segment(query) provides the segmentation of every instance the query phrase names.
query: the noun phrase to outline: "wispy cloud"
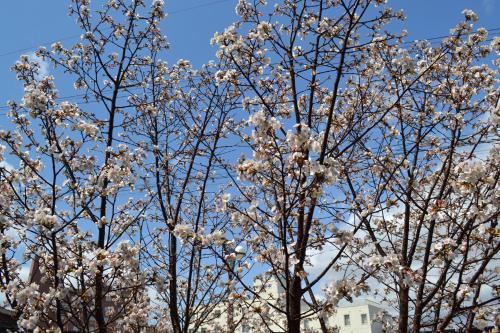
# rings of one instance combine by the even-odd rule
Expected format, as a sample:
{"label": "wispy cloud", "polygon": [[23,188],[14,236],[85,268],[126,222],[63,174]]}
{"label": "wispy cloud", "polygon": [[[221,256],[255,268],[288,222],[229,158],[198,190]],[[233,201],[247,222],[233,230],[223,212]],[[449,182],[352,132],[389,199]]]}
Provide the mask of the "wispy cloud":
{"label": "wispy cloud", "polygon": [[3,168],[9,171],[14,169],[12,165],[5,161],[0,161],[0,168]]}
{"label": "wispy cloud", "polygon": [[39,78],[45,77],[45,76],[49,75],[49,63],[46,61],[37,56],[33,51],[32,53],[28,54],[28,56],[29,60],[34,61],[38,63],[40,67],[39,66],[38,74]]}
{"label": "wispy cloud", "polygon": [[486,12],[486,13],[490,14],[494,12],[495,8],[495,0],[482,0],[482,6]]}
{"label": "wispy cloud", "polygon": [[[27,263],[20,267],[20,268],[18,272],[19,276],[22,281],[27,282],[29,277],[30,269],[30,263]],[[0,292],[0,306],[10,309],[10,307],[7,303],[5,292]]]}

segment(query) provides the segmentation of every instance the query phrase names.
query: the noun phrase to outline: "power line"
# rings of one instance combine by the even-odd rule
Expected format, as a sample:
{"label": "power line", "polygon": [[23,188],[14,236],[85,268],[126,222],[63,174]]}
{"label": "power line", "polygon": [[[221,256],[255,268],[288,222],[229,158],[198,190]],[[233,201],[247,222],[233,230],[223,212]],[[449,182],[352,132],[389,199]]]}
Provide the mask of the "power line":
{"label": "power line", "polygon": [[[3,57],[11,55],[16,54],[23,52],[37,49],[40,46],[32,46],[30,47],[22,48],[11,51],[9,51],[5,53],[0,54],[0,57]],[[65,37],[59,39],[46,42],[41,44],[45,45],[52,44],[59,41],[63,41],[70,40],[81,36],[79,35],[74,35]]]}
{"label": "power line", "polygon": [[[411,44],[418,41],[429,41],[429,42],[437,40],[442,40],[449,37],[453,36],[454,35],[441,35],[443,36],[438,36],[430,38],[418,39],[416,39],[409,41],[401,43],[402,45],[406,45]],[[500,30],[500,27],[497,28],[487,29],[488,33],[495,32]],[[467,35],[474,33],[475,32],[470,32],[472,33],[468,33]]]}
{"label": "power line", "polygon": [[[171,15],[213,5],[230,1],[231,0],[218,0],[195,6],[189,7],[175,11],[171,12]],[[441,40],[452,36],[454,35],[448,35],[437,36],[429,38],[417,39],[400,43],[403,45],[407,45],[419,41],[432,41]],[[78,95],[62,96],[55,99],[57,101],[73,99],[77,99],[81,97],[87,97],[87,94],[76,94]],[[34,48],[24,48],[13,51],[7,52],[9,53],[0,54],[0,57],[15,53],[33,49]],[[79,101],[75,101],[75,103],[80,104],[85,104],[94,103],[97,101],[90,101],[85,98]],[[59,39],[56,41],[62,41],[72,39],[81,35],[73,35],[75,36],[70,36]],[[486,29],[489,33],[493,32],[500,31],[500,27],[495,28]],[[7,110],[10,108],[7,106],[0,106],[0,110]],[[489,39],[485,40],[485,42],[492,41],[493,37]],[[6,115],[4,113],[0,115]]]}
{"label": "power line", "polygon": [[207,7],[214,5],[231,1],[232,0],[218,0],[214,1],[198,5],[180,9],[175,11],[167,12],[168,15],[172,15],[180,13],[197,9]]}
{"label": "power line", "polygon": [[[183,8],[166,13],[169,15],[173,15],[198,9],[224,3],[231,1],[232,0],[217,0],[205,3],[194,6]],[[0,54],[0,57],[4,57],[22,52],[38,49],[40,45],[17,49]],[[449,37],[453,35],[444,35],[428,38],[411,40],[401,44],[405,45],[410,44],[417,41],[429,41],[440,40]],[[81,34],[76,34],[45,42],[40,44],[44,45],[48,45],[57,42],[65,41],[81,37]],[[485,29],[489,32],[494,32],[500,30],[500,26],[499,28]]]}
{"label": "power line", "polygon": [[[53,99],[56,101],[72,101],[77,104],[89,104],[96,103],[99,101],[95,100],[90,100],[87,98],[90,94],[74,94],[76,95],[63,96]],[[0,111],[4,111],[9,110],[9,106],[0,106]],[[489,39],[485,40],[485,42],[493,41],[493,37]],[[415,41],[410,41],[402,44],[411,43],[416,41],[418,40],[413,40]],[[4,116],[8,113],[0,113],[0,116]],[[124,98],[129,96],[119,96],[120,99]],[[429,39],[423,39],[421,41],[431,40]],[[443,38],[450,37],[448,36],[444,36]],[[494,30],[500,30],[500,28],[498,28]],[[78,98],[84,98],[79,100],[78,99]],[[222,1],[226,1],[228,0],[224,0]]]}
{"label": "power line", "polygon": [[[57,42],[65,41],[80,38],[81,34],[74,34],[76,35],[71,35],[54,40],[44,42],[39,44],[39,45],[22,48],[10,51],[5,52],[0,54],[0,57],[3,57],[27,51],[38,49],[40,44],[43,45],[50,45]],[[194,10],[201,8],[208,7],[222,3],[228,2],[232,0],[217,0],[215,1],[209,2],[201,4],[194,6],[183,8],[169,12],[167,12],[167,15],[174,15]]]}

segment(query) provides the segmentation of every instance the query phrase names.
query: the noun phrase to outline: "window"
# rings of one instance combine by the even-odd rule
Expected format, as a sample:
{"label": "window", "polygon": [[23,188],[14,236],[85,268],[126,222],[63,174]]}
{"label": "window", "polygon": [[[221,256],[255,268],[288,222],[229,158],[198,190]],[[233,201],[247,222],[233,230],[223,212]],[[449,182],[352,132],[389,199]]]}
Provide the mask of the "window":
{"label": "window", "polygon": [[245,324],[243,324],[242,327],[242,333],[248,333],[252,332],[250,330],[250,326]]}
{"label": "window", "polygon": [[214,313],[215,317],[220,317],[221,313],[221,311],[219,310],[215,310]]}
{"label": "window", "polygon": [[350,316],[351,315],[344,315],[344,324],[345,326],[349,326],[351,325]]}
{"label": "window", "polygon": [[309,319],[305,319],[304,322],[304,327],[305,329],[309,329],[310,328],[309,325]]}
{"label": "window", "polygon": [[368,324],[368,319],[367,314],[361,314],[361,320],[362,324]]}

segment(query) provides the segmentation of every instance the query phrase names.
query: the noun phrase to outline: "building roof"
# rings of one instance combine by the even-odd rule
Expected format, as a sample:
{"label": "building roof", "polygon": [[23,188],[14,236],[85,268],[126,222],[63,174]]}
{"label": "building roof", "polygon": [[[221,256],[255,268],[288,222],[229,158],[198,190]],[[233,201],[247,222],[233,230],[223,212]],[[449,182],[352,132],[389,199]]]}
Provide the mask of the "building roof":
{"label": "building roof", "polygon": [[382,309],[386,308],[380,303],[373,300],[367,299],[354,299],[353,302],[343,301],[340,302],[338,307],[341,308],[356,307],[360,306],[369,305]]}

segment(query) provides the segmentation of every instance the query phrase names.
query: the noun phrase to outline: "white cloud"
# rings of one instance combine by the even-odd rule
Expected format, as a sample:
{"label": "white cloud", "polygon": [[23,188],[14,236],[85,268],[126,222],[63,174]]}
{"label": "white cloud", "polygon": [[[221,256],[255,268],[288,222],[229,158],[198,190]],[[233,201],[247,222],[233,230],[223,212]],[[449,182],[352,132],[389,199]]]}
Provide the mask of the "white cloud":
{"label": "white cloud", "polygon": [[19,276],[21,280],[27,282],[28,280],[31,268],[31,262],[22,266],[19,272]]}
{"label": "white cloud", "polygon": [[0,168],[4,168],[8,171],[14,170],[13,166],[7,162],[5,161],[1,161],[0,164]]}
{"label": "white cloud", "polygon": [[41,78],[46,76],[49,75],[49,63],[46,61],[37,56],[33,51],[32,53],[28,54],[28,57],[30,61],[34,61],[38,63],[40,66],[38,73],[38,78]]}
{"label": "white cloud", "polygon": [[[27,263],[20,267],[19,272],[19,276],[22,281],[27,282],[29,277],[30,269],[30,263]],[[4,291],[0,292],[0,306],[10,308],[10,306],[8,306],[6,296]]]}
{"label": "white cloud", "polygon": [[[338,253],[338,249],[331,244],[327,244],[321,251],[317,250],[311,251],[310,256],[310,266],[306,270],[309,276],[309,280],[313,280],[326,269],[328,265],[331,261]],[[319,287],[322,288],[332,281],[342,279],[344,274],[343,272],[337,272],[333,269],[330,269],[327,274],[323,277]]]}

